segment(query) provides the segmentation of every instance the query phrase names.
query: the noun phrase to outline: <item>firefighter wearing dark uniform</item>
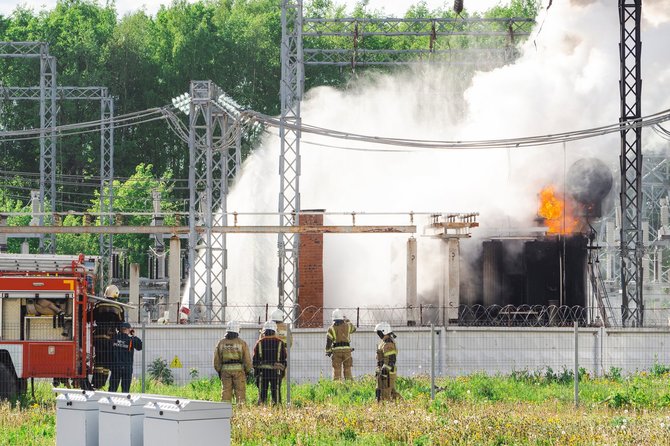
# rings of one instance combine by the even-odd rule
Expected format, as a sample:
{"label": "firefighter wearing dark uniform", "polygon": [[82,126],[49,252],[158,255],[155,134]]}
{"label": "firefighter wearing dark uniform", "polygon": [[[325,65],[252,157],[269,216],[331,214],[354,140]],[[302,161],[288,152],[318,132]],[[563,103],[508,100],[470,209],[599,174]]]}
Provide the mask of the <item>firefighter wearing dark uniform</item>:
{"label": "firefighter wearing dark uniform", "polygon": [[[124,310],[122,306],[112,302],[97,301],[93,307],[92,312],[92,320],[96,324],[92,334],[93,338],[94,356],[94,366],[92,380],[92,384],[95,389],[100,389],[105,385],[110,374],[113,360],[112,353],[112,339],[117,333],[119,325],[125,318]],[[104,297],[113,300],[118,299],[119,295],[119,289],[114,285],[110,285],[105,290]]]}
{"label": "firefighter wearing dark uniform", "polygon": [[135,336],[130,324],[126,322],[122,322],[119,327],[120,332],[114,336],[112,340],[113,360],[109,388],[109,392],[117,392],[120,381],[122,393],[127,393],[129,392],[132,379],[134,352],[142,349],[142,343],[141,339]]}
{"label": "firefighter wearing dark uniform", "polygon": [[254,347],[253,358],[253,365],[259,391],[259,404],[263,404],[267,403],[267,396],[268,388],[270,389],[272,400],[275,405],[280,401],[280,390],[279,385],[282,372],[286,369],[287,361],[287,351],[285,342],[276,336],[277,327],[275,322],[271,320],[265,323],[263,327],[263,335],[256,343]]}
{"label": "firefighter wearing dark uniform", "polygon": [[397,375],[396,361],[398,351],[394,341],[395,335],[387,322],[382,322],[376,325],[375,330],[381,339],[376,351],[377,369],[376,373],[377,381],[377,390],[376,395],[378,401],[387,401],[399,398],[400,395],[396,392],[395,387]]}
{"label": "firefighter wearing dark uniform", "polygon": [[249,349],[245,341],[239,338],[240,326],[236,321],[229,322],[227,332],[224,338],[220,340],[216,347],[214,355],[214,367],[221,380],[222,386],[222,401],[231,403],[234,390],[237,405],[246,403],[246,375],[251,373],[252,367],[251,359]]}
{"label": "firefighter wearing dark uniform", "polygon": [[[289,335],[289,325],[283,321],[284,317],[284,313],[280,308],[276,308],[270,315],[270,320],[274,321],[277,327],[275,335],[283,341],[286,345],[288,350],[292,345],[292,340]],[[279,387],[281,388],[283,379],[286,375],[286,370],[281,370],[279,374]],[[279,403],[281,403],[281,390],[280,390],[279,395]],[[262,330],[259,339],[263,336]]]}
{"label": "firefighter wearing dark uniform", "polygon": [[341,380],[343,371],[344,379],[348,380],[352,380],[352,367],[353,363],[352,350],[350,343],[350,335],[356,331],[356,327],[345,318],[341,310],[335,309],[332,315],[333,324],[328,329],[325,351],[327,356],[332,358],[333,380]]}

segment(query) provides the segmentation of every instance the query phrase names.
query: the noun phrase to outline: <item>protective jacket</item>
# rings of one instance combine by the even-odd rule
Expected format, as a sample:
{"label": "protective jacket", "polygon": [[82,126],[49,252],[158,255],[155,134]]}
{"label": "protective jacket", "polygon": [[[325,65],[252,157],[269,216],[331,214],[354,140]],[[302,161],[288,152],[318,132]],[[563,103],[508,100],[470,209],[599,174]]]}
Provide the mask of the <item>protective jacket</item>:
{"label": "protective jacket", "polygon": [[350,343],[350,335],[356,331],[356,327],[349,321],[343,321],[339,323],[335,323],[328,328],[327,334],[326,347],[325,349],[326,353],[341,351],[351,351],[352,349]]}
{"label": "protective jacket", "polygon": [[112,340],[112,348],[114,361],[114,365],[118,367],[125,367],[133,365],[134,350],[138,351],[142,350],[142,342],[140,338],[124,333],[117,333]]}
{"label": "protective jacket", "polygon": [[243,371],[250,374],[252,366],[250,353],[246,342],[238,337],[231,339],[224,338],[220,340],[215,350],[214,357],[214,368],[220,376],[222,371],[230,372],[235,371]]}
{"label": "protective jacket", "polygon": [[380,372],[391,374],[396,374],[396,360],[398,351],[395,343],[391,335],[387,335],[382,339],[377,348],[376,356],[378,368]]}
{"label": "protective jacket", "polygon": [[253,360],[253,367],[260,369],[279,369],[286,368],[287,362],[287,351],[285,342],[276,336],[264,336],[257,341],[254,347]]}

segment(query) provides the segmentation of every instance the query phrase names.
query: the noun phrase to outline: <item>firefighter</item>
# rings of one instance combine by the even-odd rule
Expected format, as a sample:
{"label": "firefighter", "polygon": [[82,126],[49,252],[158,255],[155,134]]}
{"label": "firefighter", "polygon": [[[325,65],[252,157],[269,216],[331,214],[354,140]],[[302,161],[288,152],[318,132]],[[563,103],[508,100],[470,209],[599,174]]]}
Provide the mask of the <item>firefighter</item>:
{"label": "firefighter", "polygon": [[128,322],[122,322],[119,326],[119,332],[112,339],[113,362],[109,384],[109,392],[116,392],[120,383],[123,394],[129,392],[132,379],[134,352],[142,350],[142,342],[140,338],[135,336],[131,326]]}
{"label": "firefighter", "polygon": [[214,354],[214,367],[221,380],[222,386],[222,401],[227,402],[232,402],[233,389],[234,391],[237,404],[244,404],[246,401],[246,376],[251,373],[252,367],[251,359],[249,349],[247,343],[239,337],[240,329],[240,324],[234,321],[230,321],[224,338],[220,340],[216,347]]}
{"label": "firefighter", "polygon": [[394,340],[396,336],[393,332],[389,323],[385,322],[381,322],[376,325],[375,330],[381,341],[378,346],[376,354],[377,364],[376,376],[377,382],[376,396],[378,402],[383,401],[388,401],[394,399],[398,399],[400,395],[396,392],[395,386],[397,375],[396,358],[397,360],[397,348]]}
{"label": "firefighter", "polygon": [[286,369],[287,361],[287,351],[285,342],[276,336],[277,326],[275,321],[269,320],[263,326],[263,331],[262,336],[256,343],[254,347],[253,358],[253,362],[254,372],[259,390],[259,397],[258,404],[265,404],[267,401],[267,396],[268,388],[270,389],[273,405],[281,402],[279,385],[281,373]]}
{"label": "firefighter", "polygon": [[[99,301],[93,306],[92,313],[92,319],[95,327],[92,334],[93,338],[94,356],[94,366],[92,380],[92,386],[96,389],[102,388],[106,383],[109,376],[113,360],[112,355],[112,338],[116,335],[120,323],[124,320],[125,316],[124,310],[122,306],[112,302]],[[117,286],[113,285],[109,285],[105,290],[104,297],[108,299],[115,300],[119,298],[119,290]]]}
{"label": "firefighter", "polygon": [[[276,336],[282,340],[286,345],[288,350],[292,345],[292,340],[289,335],[289,325],[284,322],[284,312],[280,308],[276,308],[270,315],[270,319],[276,323],[277,327]],[[286,370],[282,370],[279,374],[279,386],[281,390],[281,388],[283,379],[286,375]],[[279,393],[279,403],[281,403],[281,391]],[[258,339],[263,335],[262,330]]]}
{"label": "firefighter", "polygon": [[333,380],[342,380],[342,370],[345,380],[352,380],[352,367],[353,363],[352,352],[353,350],[350,345],[350,335],[356,331],[356,327],[345,317],[340,309],[335,309],[332,314],[332,318],[333,324],[328,328],[325,351],[327,356],[331,358],[333,371]]}

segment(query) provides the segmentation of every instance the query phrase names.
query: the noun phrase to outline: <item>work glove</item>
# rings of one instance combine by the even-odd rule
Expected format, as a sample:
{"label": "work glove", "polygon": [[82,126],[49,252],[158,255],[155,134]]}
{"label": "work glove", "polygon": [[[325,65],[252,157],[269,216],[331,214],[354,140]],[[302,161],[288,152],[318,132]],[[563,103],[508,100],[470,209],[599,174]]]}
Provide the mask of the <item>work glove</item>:
{"label": "work glove", "polygon": [[328,357],[331,357],[332,356],[332,352],[327,352],[324,354]]}

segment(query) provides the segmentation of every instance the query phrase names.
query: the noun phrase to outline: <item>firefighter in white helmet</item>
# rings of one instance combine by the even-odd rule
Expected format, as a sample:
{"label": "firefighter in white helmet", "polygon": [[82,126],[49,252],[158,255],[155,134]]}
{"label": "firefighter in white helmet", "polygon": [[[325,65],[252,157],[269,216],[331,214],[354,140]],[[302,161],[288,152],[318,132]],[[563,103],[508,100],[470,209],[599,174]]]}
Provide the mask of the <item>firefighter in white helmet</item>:
{"label": "firefighter in white helmet", "polygon": [[325,351],[327,356],[331,358],[334,380],[341,380],[343,375],[346,380],[352,380],[352,367],[353,363],[351,341],[351,334],[355,332],[356,328],[344,315],[340,309],[335,309],[332,314],[332,325],[328,328]]}
{"label": "firefighter in white helmet", "polygon": [[250,352],[247,343],[239,337],[240,329],[240,324],[235,321],[229,321],[225,337],[219,341],[214,352],[214,368],[221,379],[222,387],[222,401],[227,402],[231,402],[233,393],[234,392],[237,404],[245,404],[246,400],[246,376],[251,373],[252,367]]}
{"label": "firefighter in white helmet", "polygon": [[[270,320],[276,323],[276,329],[275,336],[279,337],[286,345],[289,349],[292,345],[292,339],[289,332],[289,326],[284,320],[284,313],[281,308],[276,308],[271,312],[270,316]],[[279,386],[281,390],[282,382],[286,374],[286,370],[282,370],[279,374]],[[262,329],[259,335],[259,340],[263,335],[263,331]],[[280,390],[279,395],[279,403],[281,403],[281,392]]]}
{"label": "firefighter in white helmet", "polygon": [[[92,380],[92,384],[95,389],[100,389],[106,384],[113,363],[112,350],[112,339],[117,333],[120,323],[125,320],[125,313],[122,306],[114,302],[102,301],[102,300],[95,303],[92,310],[92,320],[95,327],[93,331],[94,365]],[[115,285],[108,285],[104,292],[104,298],[111,300],[115,300],[119,298],[119,288]]]}
{"label": "firefighter in white helmet", "polygon": [[281,375],[286,368],[287,362],[287,351],[285,342],[276,336],[277,325],[275,321],[269,320],[263,326],[261,339],[258,340],[255,345],[252,359],[257,385],[259,389],[259,398],[258,403],[263,404],[267,403],[267,393],[269,389],[271,393],[273,403],[277,404],[281,402],[280,389],[279,384]]}
{"label": "firefighter in white helmet", "polygon": [[376,374],[377,382],[376,396],[378,402],[385,401],[399,398],[400,396],[395,389],[397,374],[396,362],[398,352],[394,340],[396,336],[393,332],[389,323],[385,322],[381,322],[375,326],[375,330],[381,341],[378,346],[376,354],[377,366]]}

